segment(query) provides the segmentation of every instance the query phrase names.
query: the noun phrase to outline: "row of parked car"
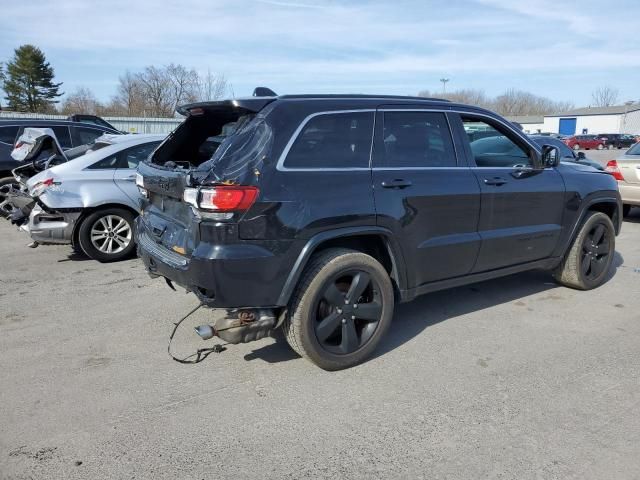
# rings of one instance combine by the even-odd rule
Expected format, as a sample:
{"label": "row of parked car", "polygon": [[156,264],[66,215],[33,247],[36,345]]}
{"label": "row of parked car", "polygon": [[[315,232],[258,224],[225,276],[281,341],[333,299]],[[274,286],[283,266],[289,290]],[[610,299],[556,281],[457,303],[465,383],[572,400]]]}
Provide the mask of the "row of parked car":
{"label": "row of parked car", "polygon": [[178,109],[187,119],[168,137],[110,133],[65,150],[52,128],[24,128],[12,149],[12,159],[20,164],[0,190],[0,212],[32,237],[35,244],[68,243],[100,262],[126,258],[136,249],[149,274],[194,292],[202,306],[226,310],[225,316],[195,330],[204,340],[216,336],[231,344],[257,340],[281,328],[293,350],[323,368],[333,370],[353,366],[371,355],[390,325],[396,301],[408,301],[420,294],[532,269],[548,269],[562,285],[588,290],[606,281],[622,219],[622,203],[615,178],[555,138],[528,136],[502,117],[482,109],[437,99],[385,96],[345,95],[278,96],[262,88],[251,98],[193,104]]}
{"label": "row of parked car", "polygon": [[584,150],[595,149],[599,150],[606,149],[619,149],[628,148],[640,141],[640,137],[634,135],[624,134],[609,134],[591,135],[586,134],[582,135],[567,136],[561,139],[566,145],[575,150],[586,149]]}

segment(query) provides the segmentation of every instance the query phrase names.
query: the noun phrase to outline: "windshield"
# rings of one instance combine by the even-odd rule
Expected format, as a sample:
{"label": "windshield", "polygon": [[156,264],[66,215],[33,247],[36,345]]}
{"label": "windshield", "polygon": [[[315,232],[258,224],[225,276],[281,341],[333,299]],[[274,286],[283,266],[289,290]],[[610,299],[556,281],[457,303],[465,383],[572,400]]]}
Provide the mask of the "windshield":
{"label": "windshield", "polygon": [[640,155],[640,143],[636,143],[625,153],[628,155]]}

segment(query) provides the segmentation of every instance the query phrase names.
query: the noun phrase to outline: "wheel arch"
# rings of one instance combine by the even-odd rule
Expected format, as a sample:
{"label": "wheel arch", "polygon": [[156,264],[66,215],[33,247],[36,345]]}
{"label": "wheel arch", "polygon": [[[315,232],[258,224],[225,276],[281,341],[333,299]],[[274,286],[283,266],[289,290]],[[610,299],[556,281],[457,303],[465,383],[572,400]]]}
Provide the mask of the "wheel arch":
{"label": "wheel arch", "polygon": [[134,215],[134,218],[138,216],[139,212],[134,209],[130,206],[125,204],[117,203],[106,203],[100,205],[84,208],[75,224],[72,234],[72,245],[74,246],[79,245],[79,238],[78,238],[80,227],[86,218],[88,216],[97,211],[104,210],[111,208],[120,208],[128,211]]}
{"label": "wheel arch", "polygon": [[395,289],[399,291],[406,289],[406,272],[404,260],[399,246],[393,236],[391,231],[381,227],[351,227],[340,229],[332,230],[319,233],[310,238],[302,249],[284,285],[278,301],[281,306],[287,305],[295,287],[299,280],[312,255],[330,248],[348,248],[368,254],[380,262],[389,274]]}
{"label": "wheel arch", "polygon": [[617,236],[620,232],[622,220],[622,205],[620,199],[615,197],[597,197],[583,203],[580,214],[577,217],[577,221],[573,226],[571,233],[568,237],[567,241],[562,250],[562,256],[566,255],[579,229],[588,213],[596,211],[606,214],[612,221]]}

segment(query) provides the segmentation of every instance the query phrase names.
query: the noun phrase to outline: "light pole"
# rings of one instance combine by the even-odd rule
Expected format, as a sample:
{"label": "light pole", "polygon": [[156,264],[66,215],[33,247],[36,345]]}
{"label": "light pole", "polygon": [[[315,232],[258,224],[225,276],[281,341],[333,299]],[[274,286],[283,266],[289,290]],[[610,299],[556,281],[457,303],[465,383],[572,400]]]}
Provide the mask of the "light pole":
{"label": "light pole", "polygon": [[443,85],[443,94],[447,93],[446,92],[446,83],[450,81],[450,79],[448,78],[441,78],[440,81]]}

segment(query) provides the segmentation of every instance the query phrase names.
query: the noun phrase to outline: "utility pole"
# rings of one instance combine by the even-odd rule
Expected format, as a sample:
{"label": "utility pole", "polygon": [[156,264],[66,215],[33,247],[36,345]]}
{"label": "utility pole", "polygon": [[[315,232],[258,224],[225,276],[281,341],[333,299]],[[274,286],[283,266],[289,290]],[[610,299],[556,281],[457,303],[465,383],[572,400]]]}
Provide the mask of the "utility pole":
{"label": "utility pole", "polygon": [[446,83],[450,81],[450,79],[448,78],[441,78],[440,81],[443,85],[443,88],[442,93],[445,94],[446,92]]}

